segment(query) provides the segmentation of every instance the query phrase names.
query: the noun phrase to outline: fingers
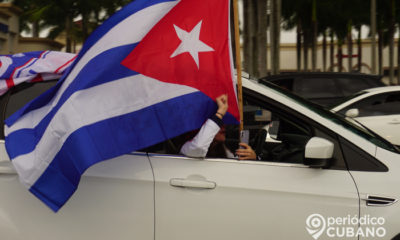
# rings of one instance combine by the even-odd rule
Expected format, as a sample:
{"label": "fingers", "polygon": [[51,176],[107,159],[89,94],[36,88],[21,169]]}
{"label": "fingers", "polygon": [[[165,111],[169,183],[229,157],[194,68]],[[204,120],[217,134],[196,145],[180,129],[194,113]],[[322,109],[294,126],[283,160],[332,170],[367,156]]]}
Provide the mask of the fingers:
{"label": "fingers", "polygon": [[256,159],[251,156],[246,156],[244,157],[239,157],[239,160],[254,160]]}
{"label": "fingers", "polygon": [[255,152],[254,151],[248,144],[244,143],[239,143],[239,145],[243,147],[236,150],[236,154],[239,158],[239,160],[255,160],[257,157]]}
{"label": "fingers", "polygon": [[238,155],[238,159],[241,160],[255,160],[256,158],[256,156],[251,153],[239,153],[241,154],[236,154]]}
{"label": "fingers", "polygon": [[220,95],[220,96],[216,98],[216,103],[217,101],[218,106],[221,105],[226,105],[227,103],[227,94],[224,94]]}
{"label": "fingers", "polygon": [[228,98],[227,94],[224,94],[220,95],[220,96],[216,98],[216,103],[217,101],[218,108],[217,112],[221,114],[222,116],[225,115],[228,108]]}
{"label": "fingers", "polygon": [[250,152],[238,151],[236,153],[237,157],[238,155],[239,160],[246,160],[244,159],[251,160],[255,160],[256,158],[256,154],[253,152],[248,151]]}
{"label": "fingers", "polygon": [[238,144],[240,145],[238,146],[240,146],[246,149],[251,149],[251,147],[247,144],[243,142],[242,142]]}

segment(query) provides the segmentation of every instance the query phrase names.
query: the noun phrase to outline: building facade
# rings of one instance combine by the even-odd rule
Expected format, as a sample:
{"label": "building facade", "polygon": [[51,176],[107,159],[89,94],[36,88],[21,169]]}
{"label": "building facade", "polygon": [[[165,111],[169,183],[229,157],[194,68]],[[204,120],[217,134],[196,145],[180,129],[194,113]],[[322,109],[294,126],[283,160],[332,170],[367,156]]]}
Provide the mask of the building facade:
{"label": "building facade", "polygon": [[35,51],[48,50],[53,50],[57,51],[62,50],[63,44],[53,40],[45,38],[28,38],[20,36],[19,25],[19,17],[22,13],[22,10],[8,2],[4,3],[0,3],[0,54],[13,54],[23,52]]}

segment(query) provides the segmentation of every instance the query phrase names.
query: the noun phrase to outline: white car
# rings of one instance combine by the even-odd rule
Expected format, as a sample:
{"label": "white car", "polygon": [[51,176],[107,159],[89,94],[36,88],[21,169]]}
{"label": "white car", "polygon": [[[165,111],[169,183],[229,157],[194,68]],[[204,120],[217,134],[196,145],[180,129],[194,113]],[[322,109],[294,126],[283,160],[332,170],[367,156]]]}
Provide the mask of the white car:
{"label": "white car", "polygon": [[373,88],[364,90],[348,98],[343,102],[332,108],[332,111],[336,112],[344,116],[355,119],[359,123],[375,132],[387,140],[396,145],[400,146],[400,86],[389,86],[385,87]]}
{"label": "white car", "polygon": [[[94,165],[85,172],[77,191],[58,213],[54,213],[25,189],[20,183],[3,149],[0,149],[0,238],[7,240],[68,240],[72,239],[97,240],[117,239],[122,240],[195,240],[216,239],[220,240],[267,239],[337,239],[347,237],[351,239],[394,239],[400,237],[400,176],[400,152],[395,146],[373,134],[352,124],[333,113],[319,108],[271,84],[262,85],[256,82],[244,79],[244,127],[249,130],[253,145],[262,160],[252,161],[240,161],[236,159],[210,158],[201,159],[182,156],[169,151],[178,148],[174,139],[150,148],[146,151],[132,153]],[[267,139],[263,129],[267,124],[269,132]],[[12,105],[14,101],[12,94],[8,106]]]}

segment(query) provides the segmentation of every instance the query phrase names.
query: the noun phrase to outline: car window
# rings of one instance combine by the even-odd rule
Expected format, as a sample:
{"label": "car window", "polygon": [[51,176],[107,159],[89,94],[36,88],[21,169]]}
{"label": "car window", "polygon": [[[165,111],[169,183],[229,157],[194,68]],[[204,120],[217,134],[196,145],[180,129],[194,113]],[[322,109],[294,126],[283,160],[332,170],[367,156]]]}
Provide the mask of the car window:
{"label": "car window", "polygon": [[[14,113],[21,108],[26,104],[46,91],[55,85],[56,85],[57,81],[44,81],[46,82],[28,83],[22,84],[18,86],[13,89],[7,94],[1,97],[1,105],[3,109],[2,114],[2,122]],[[1,135],[1,139],[4,139],[4,132],[2,131]]]}
{"label": "car window", "polygon": [[364,81],[368,84],[368,88],[372,88],[377,87],[386,86],[380,79],[376,78],[365,78]]}
{"label": "car window", "polygon": [[293,78],[283,78],[285,79],[280,79],[272,82],[275,84],[291,91],[293,91]]}
{"label": "car window", "polygon": [[344,95],[347,96],[365,89],[370,88],[371,84],[365,79],[359,78],[337,78],[336,80],[338,84],[338,85],[343,92]]}
{"label": "car window", "polygon": [[279,103],[265,97],[250,94],[245,98],[244,105],[244,129],[250,130],[250,144],[262,161],[304,164],[305,147],[309,140],[315,136],[327,139],[335,145],[333,157],[330,168],[333,169],[347,169],[345,164],[340,145],[335,134],[328,133],[323,129],[318,127],[313,123],[309,122],[306,117],[292,111]]}
{"label": "car window", "polygon": [[359,110],[359,117],[374,116],[382,116],[386,115],[399,114],[400,104],[400,92],[394,92],[390,93],[385,93],[376,95],[366,98],[347,107],[338,112],[344,116],[347,110],[355,108]]}
{"label": "car window", "polygon": [[272,109],[262,104],[258,104],[247,98],[244,102],[244,129],[250,131],[250,144],[262,161],[267,161],[291,163],[303,163],[305,146],[308,141],[313,135],[311,129],[306,125],[288,116]]}
{"label": "car window", "polygon": [[307,99],[324,98],[331,98],[340,97],[344,96],[336,84],[334,79],[330,78],[300,78],[296,80],[294,87],[294,92],[299,95]]}
{"label": "car window", "polygon": [[350,171],[362,171],[383,172],[387,172],[388,168],[382,163],[371,156],[362,151],[358,148],[352,143],[340,137],[340,143],[342,147],[342,150],[347,162],[348,167]]}
{"label": "car window", "polygon": [[7,105],[6,110],[5,118],[7,118],[17,111],[17,110],[21,108],[26,104],[46,91],[55,85],[56,85],[57,81],[50,81],[46,82],[42,82],[33,84],[28,84],[12,91],[12,92]]}

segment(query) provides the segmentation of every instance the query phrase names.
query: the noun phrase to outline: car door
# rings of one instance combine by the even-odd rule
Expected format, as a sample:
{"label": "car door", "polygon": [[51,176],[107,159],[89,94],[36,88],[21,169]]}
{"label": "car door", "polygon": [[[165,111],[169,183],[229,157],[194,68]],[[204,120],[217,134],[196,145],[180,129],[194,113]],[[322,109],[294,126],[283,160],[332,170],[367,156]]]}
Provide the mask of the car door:
{"label": "car door", "polygon": [[[127,155],[100,163],[89,168],[82,178],[78,189],[67,203],[56,214],[28,191],[19,181],[17,175],[10,165],[8,159],[0,159],[0,229],[1,239],[14,240],[61,240],[80,239],[107,240],[115,238],[121,239],[154,239],[153,184],[153,178],[150,165],[146,155]],[[0,151],[4,152],[4,144]]]}
{"label": "car door", "polygon": [[[335,165],[328,169],[315,169],[296,162],[304,149],[289,152],[275,147],[263,149],[273,151],[271,155],[262,161],[241,161],[234,159],[213,158],[197,159],[177,155],[157,154],[149,154],[155,177],[155,240],[174,239],[278,239],[310,239],[314,237],[327,238],[327,218],[334,217],[358,216],[359,200],[354,181],[345,167],[341,156],[337,156],[341,152],[337,142],[335,143]],[[254,102],[247,101],[244,108],[245,124],[253,139],[257,125],[264,126],[266,122],[279,120],[287,131],[279,134],[288,137],[292,133],[292,143],[303,144],[301,139],[314,136],[330,138],[329,134],[311,127],[312,123],[297,120],[305,116],[293,115],[277,102],[273,110],[264,105],[266,100],[255,99]],[[253,120],[249,125],[245,120]],[[253,96],[245,96],[247,100]],[[274,114],[276,109],[280,114]],[[334,136],[330,140],[335,141]]]}
{"label": "car door", "polygon": [[[87,170],[83,176],[76,192],[66,204],[56,214],[32,194],[19,182],[18,177],[5,151],[4,140],[0,140],[0,239],[11,240],[59,240],[82,239],[92,240],[127,239],[138,239],[149,240],[154,239],[154,202],[153,176],[149,160],[146,154],[130,154],[96,164]],[[10,114],[26,101],[38,95],[47,87],[36,83],[34,88],[28,88],[1,98],[3,105],[3,113]]]}

